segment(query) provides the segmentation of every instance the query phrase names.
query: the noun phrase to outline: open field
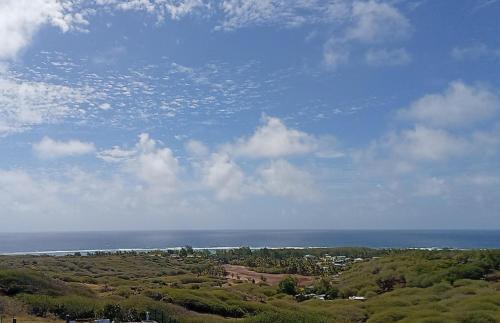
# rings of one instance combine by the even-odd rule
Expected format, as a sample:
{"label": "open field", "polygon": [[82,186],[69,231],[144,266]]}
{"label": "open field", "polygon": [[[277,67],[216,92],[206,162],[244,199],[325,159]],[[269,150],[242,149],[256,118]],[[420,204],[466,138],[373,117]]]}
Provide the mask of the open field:
{"label": "open field", "polygon": [[[250,251],[246,248],[212,254],[188,249],[178,252],[118,253],[114,254],[72,255],[59,257],[47,256],[0,256],[0,313],[20,317],[19,321],[54,322],[63,319],[68,315],[72,318],[113,318],[118,321],[136,321],[144,318],[147,310],[160,322],[381,322],[458,322],[467,323],[500,322],[500,250],[476,251],[375,250],[354,248],[305,250],[262,250]],[[365,301],[349,300],[351,296],[363,297]]]}

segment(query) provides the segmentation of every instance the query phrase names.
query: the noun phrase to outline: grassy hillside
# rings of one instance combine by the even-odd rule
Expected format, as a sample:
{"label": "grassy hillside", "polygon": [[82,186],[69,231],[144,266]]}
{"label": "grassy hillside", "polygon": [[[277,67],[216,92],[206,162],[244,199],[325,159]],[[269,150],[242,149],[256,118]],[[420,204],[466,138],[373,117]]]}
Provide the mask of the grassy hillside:
{"label": "grassy hillside", "polygon": [[[75,318],[109,317],[119,320],[140,320],[148,310],[158,321],[169,322],[367,322],[500,322],[500,251],[436,251],[404,250],[400,251],[361,249],[337,249],[253,251],[245,249],[215,254],[197,253],[190,250],[177,254],[162,252],[57,256],[0,256],[0,313],[34,317],[43,321],[63,319],[68,315]],[[294,279],[281,275],[287,283],[275,284],[273,280],[242,280],[227,273],[223,266],[230,263],[236,265],[245,265],[262,272],[296,272],[317,275],[304,286],[294,285]],[[341,267],[324,267],[326,253],[330,255],[345,255],[364,258]],[[314,299],[296,300],[295,295],[323,294],[327,300]],[[366,301],[349,300],[349,296],[364,296]]]}

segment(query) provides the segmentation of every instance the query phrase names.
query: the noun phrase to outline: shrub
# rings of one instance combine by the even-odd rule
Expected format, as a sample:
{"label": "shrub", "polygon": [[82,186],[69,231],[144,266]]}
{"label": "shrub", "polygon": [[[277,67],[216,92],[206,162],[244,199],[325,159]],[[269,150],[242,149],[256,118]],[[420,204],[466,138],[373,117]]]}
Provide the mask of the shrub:
{"label": "shrub", "polygon": [[23,270],[0,270],[0,293],[4,293],[6,295],[14,295],[22,293],[57,295],[62,295],[65,290],[65,285],[61,282],[31,271]]}
{"label": "shrub", "polygon": [[495,323],[497,322],[495,318],[488,314],[479,312],[475,312],[477,313],[471,313],[469,314],[459,322],[463,323]]}
{"label": "shrub", "polygon": [[297,292],[298,282],[296,278],[291,276],[288,276],[281,281],[279,283],[278,291],[289,295],[293,295],[297,294]]}

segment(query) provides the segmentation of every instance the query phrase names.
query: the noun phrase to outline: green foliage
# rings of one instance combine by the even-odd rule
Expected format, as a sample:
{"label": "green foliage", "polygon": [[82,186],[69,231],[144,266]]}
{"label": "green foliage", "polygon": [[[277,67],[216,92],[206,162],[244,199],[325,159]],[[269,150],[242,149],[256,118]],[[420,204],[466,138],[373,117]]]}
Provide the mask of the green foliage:
{"label": "green foliage", "polygon": [[[82,318],[106,317],[121,321],[139,321],[144,319],[146,311],[184,322],[400,322],[457,322],[472,323],[493,322],[500,317],[500,250],[459,251],[455,250],[375,250],[364,248],[334,248],[295,250],[287,249],[272,249],[252,250],[248,248],[221,251],[213,255],[186,247],[184,257],[178,256],[182,251],[140,253],[136,252],[98,253],[86,256],[72,255],[62,257],[42,256],[0,256],[0,312],[62,318],[66,315]],[[334,255],[359,256],[366,259],[362,262],[354,263],[339,273],[331,272],[319,274],[311,285],[298,287],[297,278],[286,276],[278,285],[271,277],[263,284],[253,284],[245,280],[237,284],[227,280],[223,264],[228,263],[251,266],[266,272],[316,274],[316,259],[304,255],[320,256],[326,254]],[[325,294],[328,300],[309,299],[299,303],[290,295],[310,293]],[[354,295],[367,297],[366,302],[346,299]]]}
{"label": "green foliage", "polygon": [[489,268],[484,268],[478,264],[474,264],[468,263],[470,264],[464,264],[456,265],[450,269],[446,279],[452,283],[457,280],[462,279],[479,279],[483,277],[487,273]]}
{"label": "green foliage", "polygon": [[255,323],[317,323],[330,322],[329,320],[316,314],[309,313],[309,314],[298,313],[276,312],[264,312],[246,321],[248,322]]}
{"label": "green foliage", "polygon": [[[308,275],[320,275],[324,273],[324,269],[316,264],[317,259],[313,258],[305,258],[306,255],[317,257],[327,254],[333,256],[345,256],[353,258],[363,257],[363,258],[382,255],[388,252],[385,250],[353,247],[333,248],[280,249],[269,249],[265,248],[261,249],[253,250],[247,247],[241,247],[243,248],[224,250],[217,250],[216,257],[220,262],[246,266],[254,268],[259,272],[272,273],[278,273]],[[336,268],[330,263],[329,273],[333,274],[337,272]]]}
{"label": "green foliage", "polygon": [[338,288],[334,286],[332,280],[328,278],[323,276],[318,280],[314,283],[314,288],[311,290],[313,291],[317,294],[324,294],[326,299],[335,299],[339,297],[340,296],[340,292]]}
{"label": "green foliage", "polygon": [[288,276],[279,282],[278,291],[289,295],[293,295],[297,294],[298,282],[296,278],[291,276]]}
{"label": "green foliage", "polygon": [[20,293],[24,293],[56,295],[62,295],[65,291],[65,286],[63,283],[50,278],[31,270],[0,270],[0,293],[7,295],[15,295]]}
{"label": "green foliage", "polygon": [[479,312],[475,312],[477,313],[471,313],[466,315],[466,317],[461,320],[461,323],[496,323],[497,321],[494,317],[488,314]]}

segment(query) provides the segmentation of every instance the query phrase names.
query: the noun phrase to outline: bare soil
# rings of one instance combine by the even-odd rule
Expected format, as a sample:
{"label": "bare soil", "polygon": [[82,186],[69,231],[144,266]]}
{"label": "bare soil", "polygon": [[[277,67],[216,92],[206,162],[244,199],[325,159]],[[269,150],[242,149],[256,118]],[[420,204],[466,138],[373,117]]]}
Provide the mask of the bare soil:
{"label": "bare soil", "polygon": [[[282,280],[289,275],[287,274],[276,274],[262,273],[256,272],[244,266],[232,265],[225,264],[224,267],[227,273],[226,278],[230,281],[235,281],[239,280],[246,281],[252,281],[253,278],[256,283],[262,282],[264,277],[265,283],[271,285],[276,285]],[[290,275],[298,279],[298,284],[302,286],[306,285],[314,281],[314,276]]]}

